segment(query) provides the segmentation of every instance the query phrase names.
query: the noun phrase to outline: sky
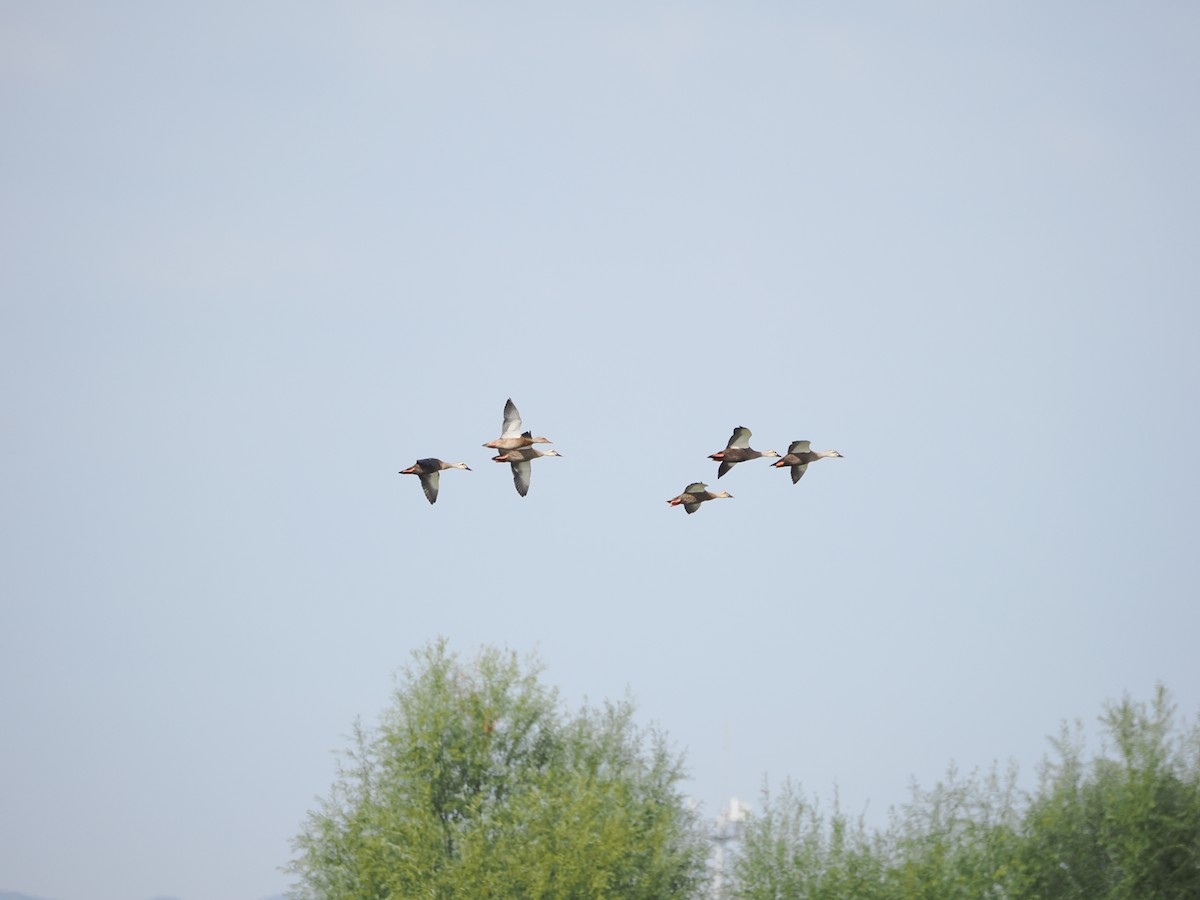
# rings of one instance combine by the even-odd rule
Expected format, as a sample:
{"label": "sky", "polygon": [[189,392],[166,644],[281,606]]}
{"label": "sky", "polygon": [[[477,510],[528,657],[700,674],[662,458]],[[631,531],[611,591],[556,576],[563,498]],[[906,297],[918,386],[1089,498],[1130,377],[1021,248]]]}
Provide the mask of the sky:
{"label": "sky", "polygon": [[[687,759],[687,791],[707,814],[788,778],[880,823],[916,782],[1014,760],[1030,782],[1062,719],[1094,723],[1105,702],[1169,687],[1184,717],[1200,711],[1200,557],[1196,552],[1200,265],[1199,10],[1190,3],[823,4],[39,3],[0,3],[0,680],[0,888],[61,900],[258,900],[287,890],[291,840],[331,784],[354,721],[375,722],[413,651],[442,636],[468,661],[484,645],[537,655],[567,708],[629,695]],[[741,424],[761,451],[802,439],[845,455],[813,464],[799,485],[759,460],[717,479],[713,454]],[[506,398],[564,457],[536,462],[526,499],[481,444],[498,436]],[[444,473],[436,506],[399,470],[430,455],[472,467]],[[690,516],[663,503],[697,479],[734,494]]]}

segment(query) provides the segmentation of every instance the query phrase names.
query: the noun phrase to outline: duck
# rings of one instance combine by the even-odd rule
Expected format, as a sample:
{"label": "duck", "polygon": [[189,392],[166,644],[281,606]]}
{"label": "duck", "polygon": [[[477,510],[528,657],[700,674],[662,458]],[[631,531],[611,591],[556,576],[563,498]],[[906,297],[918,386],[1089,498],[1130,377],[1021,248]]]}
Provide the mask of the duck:
{"label": "duck", "polygon": [[760,452],[749,448],[749,442],[752,432],[744,426],[738,426],[733,432],[725,449],[707,457],[721,463],[718,470],[718,479],[727,473],[735,464],[762,457],[779,457],[778,451],[770,450]]}
{"label": "duck", "polygon": [[439,487],[440,471],[453,468],[462,469],[470,471],[470,467],[462,462],[451,463],[435,458],[419,459],[411,466],[399,472],[399,474],[413,474],[419,477],[424,493],[430,504],[434,504],[437,499]]}
{"label": "duck", "polygon": [[525,497],[528,491],[531,471],[530,466],[532,460],[544,457],[562,457],[562,454],[554,450],[545,451],[532,447],[511,449],[492,458],[494,462],[507,462],[511,464],[515,488],[521,497]]}
{"label": "duck", "polygon": [[811,442],[807,440],[800,440],[791,443],[786,454],[773,464],[773,467],[790,467],[792,483],[797,483],[803,476],[809,463],[824,458],[843,458],[842,454],[836,450],[814,451],[810,449]]}
{"label": "duck", "polygon": [[516,407],[510,397],[506,403],[503,415],[502,436],[481,446],[502,451],[527,447],[533,444],[553,442],[542,436],[534,437],[530,431],[521,432],[522,420]]}
{"label": "duck", "polygon": [[725,491],[714,493],[707,491],[707,484],[697,482],[688,485],[681,494],[667,501],[669,505],[674,506],[683,505],[687,514],[692,514],[700,508],[700,504],[710,500],[722,498],[732,499],[732,495]]}

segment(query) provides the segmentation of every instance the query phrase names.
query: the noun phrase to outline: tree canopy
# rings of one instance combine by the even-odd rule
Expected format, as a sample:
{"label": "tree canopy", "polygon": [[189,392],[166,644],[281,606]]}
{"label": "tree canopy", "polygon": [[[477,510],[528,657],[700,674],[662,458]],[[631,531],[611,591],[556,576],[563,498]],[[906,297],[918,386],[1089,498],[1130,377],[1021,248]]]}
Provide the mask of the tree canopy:
{"label": "tree canopy", "polygon": [[1056,756],[1043,762],[1039,788],[1024,797],[1016,788],[1016,770],[962,776],[954,770],[931,790],[914,789],[911,802],[894,812],[889,827],[873,831],[846,815],[835,802],[828,813],[789,782],[773,795],[764,789],[762,812],[750,820],[735,868],[733,896],[747,900],[828,900],[850,896],[866,900],[1172,900],[1200,897],[1200,729],[1176,721],[1167,690],[1160,685],[1151,704],[1129,700],[1108,704],[1101,718],[1105,738],[1099,755],[1087,762],[1081,729],[1065,729],[1053,743]]}
{"label": "tree canopy", "polygon": [[521,665],[514,654],[487,647],[467,664],[438,642],[416,652],[377,728],[358,726],[336,782],[294,842],[296,854],[290,869],[297,878],[297,896],[325,900],[402,897],[659,898],[696,896],[704,880],[707,845],[698,821],[681,794],[682,760],[668,748],[664,734],[635,727],[630,700],[565,714],[554,691],[539,683],[540,664]]}
{"label": "tree canopy", "polygon": [[[542,684],[536,659],[522,666],[515,654],[486,647],[466,663],[439,641],[416,652],[375,728],[356,727],[337,779],[294,841],[295,896],[309,900],[384,900],[388,898],[699,898],[708,890],[709,836],[680,791],[682,763],[661,732],[636,728],[630,700],[566,712],[554,690]],[[963,776],[954,769],[929,791],[915,786],[910,802],[893,811],[888,826],[875,830],[842,812],[835,797],[828,812],[789,782],[773,794],[765,788],[760,812],[750,818],[720,894],[745,900],[999,900],[1191,900],[1200,896],[1200,726],[1177,723],[1168,693],[1161,685],[1150,704],[1125,699],[1105,706],[1100,754],[1086,760],[1082,730],[1064,727],[1032,793],[1018,791],[1016,769]]]}

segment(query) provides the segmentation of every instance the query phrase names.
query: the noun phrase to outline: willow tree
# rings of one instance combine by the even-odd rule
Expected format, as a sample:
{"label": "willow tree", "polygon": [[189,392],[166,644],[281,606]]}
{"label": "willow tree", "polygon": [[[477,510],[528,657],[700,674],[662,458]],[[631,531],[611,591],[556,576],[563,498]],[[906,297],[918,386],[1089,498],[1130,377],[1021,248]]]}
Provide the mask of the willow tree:
{"label": "willow tree", "polygon": [[534,662],[522,669],[516,655],[489,648],[465,664],[440,641],[416,652],[377,728],[357,727],[335,783],[295,840],[296,896],[332,900],[399,897],[659,898],[696,896],[703,882],[707,849],[700,825],[679,790],[682,760],[670,751],[662,734],[636,728],[629,700],[565,714],[554,691],[540,683],[541,666]]}
{"label": "willow tree", "polygon": [[1194,900],[1200,896],[1200,723],[1179,722],[1168,690],[1160,684],[1150,704],[1126,698],[1106,705],[1101,721],[1106,729],[1105,752],[1088,764],[1083,757],[1083,738],[1064,727],[1055,744],[1059,759],[1044,763],[1040,790],[1030,806],[1014,880],[1014,894],[1024,897],[1053,897],[1065,900]]}
{"label": "willow tree", "polygon": [[954,768],[931,791],[913,787],[913,800],[894,811],[887,828],[872,830],[845,815],[835,801],[830,815],[788,783],[774,797],[764,791],[761,814],[750,818],[734,868],[734,897],[749,900],[1020,900],[1195,900],[1200,897],[1200,723],[1179,722],[1166,688],[1160,685],[1149,704],[1127,698],[1105,706],[1101,753],[1088,761],[1082,732],[1065,728],[1054,742],[1057,758],[1045,760],[1038,789],[1028,796],[1016,788],[1016,770],[960,776]]}

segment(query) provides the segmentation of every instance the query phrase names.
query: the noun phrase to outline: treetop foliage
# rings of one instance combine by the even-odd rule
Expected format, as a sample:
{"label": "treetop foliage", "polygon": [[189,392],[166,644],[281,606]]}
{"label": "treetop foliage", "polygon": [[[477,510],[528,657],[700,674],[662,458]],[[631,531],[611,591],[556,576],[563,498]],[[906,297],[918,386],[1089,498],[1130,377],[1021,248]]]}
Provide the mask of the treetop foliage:
{"label": "treetop foliage", "polygon": [[1055,755],[1042,763],[1037,791],[1023,797],[1016,788],[1016,768],[962,777],[954,768],[931,791],[914,787],[911,801],[893,812],[888,827],[874,832],[840,810],[836,798],[828,814],[788,781],[775,795],[764,787],[762,813],[751,819],[734,870],[735,896],[747,900],[820,900],[849,897],[865,900],[1193,900],[1200,897],[1200,727],[1177,722],[1167,690],[1160,685],[1149,705],[1125,699],[1106,705],[1100,720],[1104,731],[1100,755],[1086,761],[1082,728],[1064,729],[1052,743]]}
{"label": "treetop foliage", "polygon": [[535,660],[523,668],[514,654],[486,648],[467,664],[448,651],[444,640],[416,651],[376,729],[355,728],[354,740],[333,789],[293,843],[297,853],[290,870],[298,877],[297,896],[327,900],[400,897],[660,898],[696,896],[704,880],[707,846],[697,820],[677,788],[683,777],[681,760],[669,751],[663,734],[637,729],[629,701],[564,714],[555,691],[540,684],[541,667]]}
{"label": "treetop foliage", "polygon": [[630,700],[566,712],[535,659],[522,665],[512,652],[486,648],[464,663],[440,640],[417,651],[374,729],[357,723],[334,784],[294,841],[295,897],[311,900],[384,900],[388,898],[700,898],[718,882],[721,896],[754,900],[1191,900],[1200,899],[1200,726],[1179,721],[1167,690],[1160,685],[1149,704],[1126,698],[1103,707],[1099,753],[1088,759],[1082,725],[1062,728],[1031,792],[1019,791],[1015,766],[962,776],[954,767],[931,790],[914,786],[910,801],[892,811],[887,826],[875,830],[841,810],[836,794],[828,811],[788,780],[775,792],[764,786],[761,811],[749,819],[727,876],[714,883],[708,877],[709,836],[680,791],[682,763],[658,730],[637,728]]}

